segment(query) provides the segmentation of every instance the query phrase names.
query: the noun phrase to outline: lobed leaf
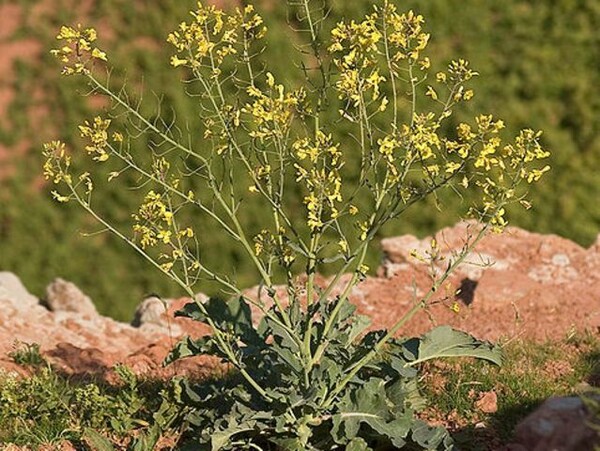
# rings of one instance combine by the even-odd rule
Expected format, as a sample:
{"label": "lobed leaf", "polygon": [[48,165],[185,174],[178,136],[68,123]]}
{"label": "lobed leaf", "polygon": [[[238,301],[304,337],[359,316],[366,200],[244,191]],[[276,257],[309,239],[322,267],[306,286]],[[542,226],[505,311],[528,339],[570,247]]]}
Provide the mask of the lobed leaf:
{"label": "lobed leaf", "polygon": [[412,366],[425,361],[438,358],[459,357],[472,357],[489,361],[497,365],[502,365],[502,354],[499,347],[488,342],[478,340],[464,332],[452,329],[450,326],[441,326],[432,330],[423,336],[420,340],[418,348],[418,358],[408,363],[407,366]]}

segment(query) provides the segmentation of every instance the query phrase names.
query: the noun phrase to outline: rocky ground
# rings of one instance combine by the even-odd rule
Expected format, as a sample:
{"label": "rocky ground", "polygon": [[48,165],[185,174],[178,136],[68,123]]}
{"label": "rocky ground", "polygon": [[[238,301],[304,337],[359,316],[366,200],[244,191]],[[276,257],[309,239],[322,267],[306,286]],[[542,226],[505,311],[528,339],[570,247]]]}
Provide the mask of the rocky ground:
{"label": "rocky ground", "polygon": [[[493,340],[562,338],[577,331],[587,330],[598,334],[600,330],[600,239],[587,250],[559,236],[537,234],[509,227],[503,234],[487,236],[440,292],[449,294],[448,299],[432,307],[428,313],[416,317],[404,331],[405,335],[424,332],[435,324],[448,324],[471,333],[479,338]],[[161,301],[151,297],[141,303],[130,325],[97,314],[92,301],[73,284],[57,278],[48,286],[43,301],[29,294],[15,275],[0,271],[0,369],[25,373],[8,355],[17,343],[38,343],[45,357],[58,369],[74,376],[99,375],[110,380],[115,363],[124,363],[140,374],[165,377],[175,374],[200,374],[212,371],[217,364],[214,360],[200,357],[180,362],[174,367],[162,367],[161,362],[175,341],[184,334],[199,336],[209,332],[206,328],[187,320],[173,317],[173,312],[186,303],[185,299]],[[369,277],[351,293],[351,301],[356,304],[360,313],[371,316],[374,328],[384,328],[394,323],[429,286],[432,267],[411,256],[413,249],[424,255],[430,247],[431,238],[420,240],[410,235],[382,240],[384,259],[375,276]],[[442,255],[449,256],[463,245],[469,227],[465,223],[440,231],[435,237]],[[441,261],[432,271],[439,271],[447,262]],[[451,307],[456,300],[461,309],[456,313]],[[456,299],[452,295],[459,287],[461,291]],[[248,295],[254,295],[257,289],[248,289]]]}

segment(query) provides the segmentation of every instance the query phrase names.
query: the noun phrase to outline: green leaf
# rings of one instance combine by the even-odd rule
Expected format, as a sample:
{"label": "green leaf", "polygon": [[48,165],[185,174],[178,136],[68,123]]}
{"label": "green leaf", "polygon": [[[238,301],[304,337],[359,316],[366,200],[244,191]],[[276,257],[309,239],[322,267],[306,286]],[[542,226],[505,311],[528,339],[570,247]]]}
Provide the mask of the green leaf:
{"label": "green leaf", "polygon": [[345,449],[347,451],[370,451],[373,449],[371,448],[370,448],[365,440],[359,437],[356,437],[349,442]]}
{"label": "green leaf", "polygon": [[279,357],[284,361],[287,366],[297,374],[301,374],[303,368],[302,361],[298,352],[294,352],[288,349],[281,347],[276,344],[272,344],[272,350],[277,353]]}
{"label": "green leaf", "polygon": [[132,444],[129,448],[130,451],[146,451],[154,449],[160,437],[160,430],[158,426],[154,425],[150,430],[145,433],[143,433],[136,437]]}
{"label": "green leaf", "polygon": [[356,315],[348,332],[348,338],[346,344],[349,345],[353,344],[356,338],[369,327],[372,321],[370,317],[363,315]]}
{"label": "green leaf", "polygon": [[425,361],[437,358],[460,357],[472,357],[486,360],[498,365],[502,365],[502,354],[499,348],[488,342],[480,341],[468,334],[460,331],[455,330],[448,326],[442,326],[434,329],[421,338],[419,346],[418,358],[412,362],[406,363],[409,367]]}
{"label": "green leaf", "polygon": [[368,382],[347,394],[339,405],[339,413],[333,416],[332,437],[337,438],[339,443],[341,429],[343,425],[344,438],[351,440],[358,436],[361,423],[365,423],[378,433],[390,439],[395,446],[401,447],[406,444],[405,438],[409,432],[412,421],[412,411],[401,417],[395,417],[390,410],[391,404],[386,395],[385,388],[385,380],[378,378],[371,378]]}
{"label": "green leaf", "polygon": [[242,424],[238,424],[233,420],[226,429],[219,430],[215,431],[211,434],[211,451],[219,451],[226,448],[230,443],[233,436],[240,433],[245,432],[252,431],[253,429]]}
{"label": "green leaf", "polygon": [[94,451],[113,451],[116,449],[114,447],[108,439],[94,430],[90,428],[86,428],[84,431],[83,438],[89,445]]}
{"label": "green leaf", "polygon": [[213,338],[210,336],[206,336],[195,340],[187,336],[180,340],[168,354],[163,363],[164,366],[168,365],[177,360],[187,357],[203,354],[216,354],[216,348],[213,344]]}
{"label": "green leaf", "polygon": [[401,356],[393,354],[390,357],[390,364],[392,368],[396,371],[401,378],[412,378],[416,377],[418,373],[417,369],[409,366],[410,362]]}
{"label": "green leaf", "polygon": [[280,347],[287,349],[295,353],[299,353],[298,345],[294,338],[288,330],[277,322],[272,320],[271,318],[265,318],[265,323],[268,327],[273,335],[273,339],[278,343]]}
{"label": "green leaf", "polygon": [[196,301],[191,301],[183,306],[183,308],[175,312],[174,315],[176,317],[186,317],[191,319],[195,321],[204,322],[206,321],[206,315],[202,311],[200,307]]}
{"label": "green leaf", "polygon": [[418,389],[418,382],[416,378],[412,378],[408,379],[404,378],[398,378],[396,381],[386,387],[386,393],[389,400],[394,406],[391,410],[395,416],[408,414],[407,409],[414,411],[419,411],[427,406],[427,401],[421,394]]}
{"label": "green leaf", "polygon": [[197,321],[207,323],[208,316],[221,330],[231,330],[245,342],[250,341],[255,341],[257,338],[257,334],[253,327],[251,310],[248,304],[243,297],[237,297],[232,299],[227,302],[219,298],[213,297],[201,305],[194,301],[187,304],[180,310],[175,312],[175,316],[183,316]]}
{"label": "green leaf", "polygon": [[450,451],[456,449],[453,445],[452,440],[447,431],[442,427],[433,427],[420,420],[416,420],[413,424],[411,429],[412,431],[411,437],[414,442],[428,450],[441,449],[445,451]]}
{"label": "green leaf", "polygon": [[277,445],[278,449],[289,451],[305,451],[306,447],[298,437],[274,437],[270,440],[273,444]]}

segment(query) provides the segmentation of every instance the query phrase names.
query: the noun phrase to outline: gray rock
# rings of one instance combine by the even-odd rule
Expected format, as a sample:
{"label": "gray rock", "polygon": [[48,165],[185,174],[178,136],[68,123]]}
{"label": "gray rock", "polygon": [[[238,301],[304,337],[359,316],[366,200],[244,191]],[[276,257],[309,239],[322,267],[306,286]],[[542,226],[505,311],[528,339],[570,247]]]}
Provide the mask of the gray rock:
{"label": "gray rock", "polygon": [[410,255],[412,251],[416,251],[420,256],[425,256],[428,250],[430,250],[430,243],[425,242],[425,240],[420,240],[412,235],[397,236],[399,237],[386,238],[381,240],[381,248],[384,254],[385,260],[391,263],[400,264],[407,263],[412,265],[420,263],[419,261]]}
{"label": "gray rock", "polygon": [[45,302],[48,308],[52,311],[58,312],[58,311],[79,313],[84,315],[95,316],[98,314],[96,309],[91,299],[86,295],[73,283],[57,278],[46,287],[46,295]]}
{"label": "gray rock", "polygon": [[27,307],[36,305],[39,303],[39,299],[28,292],[28,291],[17,276],[10,272],[2,271],[4,272],[0,272],[0,300],[7,300],[14,304],[17,307]]}
{"label": "gray rock", "polygon": [[[571,451],[591,450],[600,443],[600,436],[598,431],[589,426],[593,421],[598,428],[598,417],[594,418],[580,397],[560,397],[547,399],[540,407],[521,422],[517,427],[515,431],[516,444],[529,451],[546,451],[550,450]],[[598,402],[598,398],[588,394],[589,399]]]}
{"label": "gray rock", "polygon": [[173,303],[173,299],[162,299],[156,296],[149,296],[140,303],[136,309],[131,325],[143,332],[151,335],[162,334],[167,334],[171,336],[178,336],[183,335],[182,329],[173,321],[169,322],[166,312]]}
{"label": "gray rock", "polygon": [[140,327],[146,324],[152,324],[166,327],[167,323],[165,316],[170,300],[162,300],[156,296],[150,296],[143,300],[137,307],[135,311],[133,320],[132,320],[131,325],[135,327]]}

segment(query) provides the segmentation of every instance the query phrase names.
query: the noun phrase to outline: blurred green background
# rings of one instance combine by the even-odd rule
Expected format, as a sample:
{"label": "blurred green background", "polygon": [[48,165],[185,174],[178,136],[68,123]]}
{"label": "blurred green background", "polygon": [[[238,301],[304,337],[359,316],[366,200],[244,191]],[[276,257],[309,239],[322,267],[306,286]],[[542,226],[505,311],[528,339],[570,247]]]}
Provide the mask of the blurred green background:
{"label": "blurred green background", "polygon": [[[77,144],[77,125],[103,104],[82,98],[76,94],[86,89],[76,79],[60,79],[60,67],[48,53],[60,24],[81,22],[99,29],[101,44],[118,70],[114,73],[135,91],[145,91],[142,112],[151,116],[157,111],[154,93],[163,95],[163,111],[173,110],[193,124],[199,116],[193,101],[186,97],[176,73],[168,64],[170,50],[165,42],[166,34],[187,18],[187,10],[196,6],[194,1],[108,0],[71,1],[63,0],[0,0],[0,215],[0,270],[14,271],[34,294],[42,296],[45,285],[57,276],[71,280],[92,297],[102,313],[129,321],[135,306],[148,293],[155,292],[167,297],[179,292],[122,243],[107,234],[94,234],[100,228],[75,205],[59,206],[52,200],[41,176],[41,143],[54,137]],[[465,120],[480,112],[491,112],[507,122],[507,136],[524,127],[544,130],[544,145],[552,151],[550,174],[531,192],[533,211],[510,210],[510,223],[535,232],[559,234],[586,246],[594,242],[600,228],[600,64],[600,2],[593,0],[507,0],[500,2],[477,0],[396,1],[400,11],[412,8],[424,15],[432,38],[428,53],[436,71],[455,58],[466,58],[481,75],[474,81],[475,97],[467,110],[459,111],[455,120]],[[284,1],[259,0],[254,3],[269,27],[266,59],[277,78],[291,84],[302,77],[296,67]],[[208,223],[202,241],[204,257],[225,273],[234,274],[243,287],[257,282],[238,249]],[[417,206],[382,233],[387,236],[408,233],[424,236],[459,219],[456,209],[437,211],[432,203]],[[109,220],[123,225],[137,206],[139,193],[112,188],[95,198]],[[325,0],[331,25],[342,17],[358,19],[371,9],[372,1]],[[375,248],[369,258],[374,268],[381,256]],[[251,223],[257,215],[246,218]]]}

